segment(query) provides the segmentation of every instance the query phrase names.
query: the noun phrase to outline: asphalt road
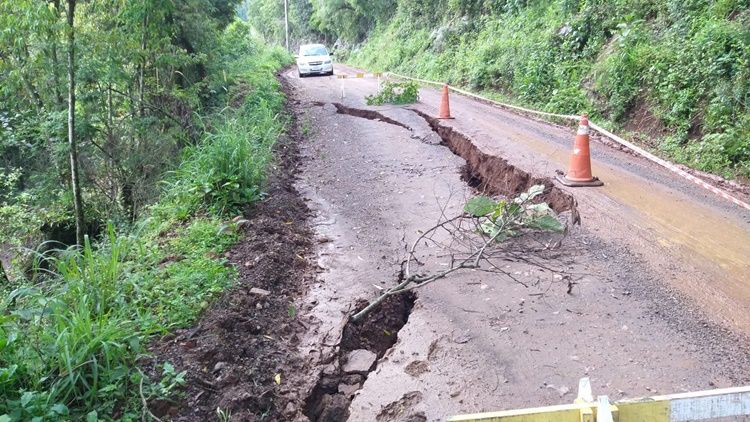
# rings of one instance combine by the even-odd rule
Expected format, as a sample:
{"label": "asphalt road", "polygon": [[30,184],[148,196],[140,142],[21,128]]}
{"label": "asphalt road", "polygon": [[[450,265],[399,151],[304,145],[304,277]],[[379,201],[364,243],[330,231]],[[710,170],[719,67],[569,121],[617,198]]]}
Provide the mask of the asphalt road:
{"label": "asphalt road", "polygon": [[[612,399],[697,390],[750,383],[750,362],[746,340],[750,327],[750,243],[750,216],[645,160],[594,142],[592,148],[594,173],[606,183],[602,188],[566,189],[577,199],[582,221],[565,243],[565,254],[550,265],[577,276],[578,283],[569,295],[557,272],[510,261],[506,269],[524,283],[471,271],[420,289],[416,305],[395,346],[380,360],[352,401],[350,420],[443,420],[447,415],[572,402],[579,377],[591,376],[594,394],[608,394]],[[316,213],[315,226],[320,238],[319,259],[324,271],[306,299],[305,318],[313,323],[301,350],[322,370],[336,352],[336,336],[356,300],[374,298],[380,286],[395,284],[405,244],[438,220],[442,212],[458,212],[472,191],[459,176],[464,160],[443,147],[425,121],[409,107],[434,116],[440,97],[436,90],[421,88],[419,103],[408,107],[366,107],[364,97],[377,91],[377,79],[298,78],[293,68],[284,75],[293,86],[299,124],[305,137],[299,186]],[[557,169],[565,170],[574,130],[540,122],[458,96],[451,96],[453,120],[442,122],[469,137],[481,151],[500,156],[534,176],[553,177]],[[342,103],[352,108],[376,110],[411,130],[390,123],[337,113],[333,103]],[[355,69],[337,65],[337,73],[355,74]]]}

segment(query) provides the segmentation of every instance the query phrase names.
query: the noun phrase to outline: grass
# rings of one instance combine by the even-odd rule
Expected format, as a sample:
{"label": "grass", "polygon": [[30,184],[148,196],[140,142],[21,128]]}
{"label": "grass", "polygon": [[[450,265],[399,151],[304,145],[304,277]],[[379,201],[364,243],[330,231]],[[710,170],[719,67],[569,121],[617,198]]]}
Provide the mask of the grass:
{"label": "grass", "polygon": [[53,420],[137,420],[143,415],[142,400],[172,396],[185,380],[168,362],[160,368],[161,379],[148,379],[137,365],[147,353],[146,346],[153,336],[189,326],[236,278],[236,270],[227,264],[223,253],[240,238],[236,224],[228,220],[244,207],[262,198],[267,167],[272,159],[272,147],[283,128],[283,96],[273,73],[290,60],[285,53],[264,47],[246,36],[247,28],[238,24],[227,29],[227,48],[245,48],[253,54],[236,54],[224,66],[231,80],[222,101],[229,105],[206,119],[211,129],[199,144],[186,150],[180,167],[166,179],[161,200],[152,206],[150,215],[128,230],[109,226],[106,238],[78,249],[58,250],[39,258],[38,271],[5,294],[0,304],[0,421]]}

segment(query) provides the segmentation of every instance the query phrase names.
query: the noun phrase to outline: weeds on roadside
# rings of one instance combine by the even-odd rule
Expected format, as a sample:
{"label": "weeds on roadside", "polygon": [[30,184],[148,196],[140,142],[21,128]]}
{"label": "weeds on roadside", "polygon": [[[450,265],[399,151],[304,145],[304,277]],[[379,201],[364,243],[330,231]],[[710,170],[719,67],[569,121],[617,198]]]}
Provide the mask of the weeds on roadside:
{"label": "weeds on roadside", "polygon": [[655,138],[657,150],[672,159],[699,169],[730,177],[750,178],[750,37],[750,3],[737,1],[691,1],[688,6],[680,2],[647,0],[636,2],[621,0],[590,2],[571,0],[543,2],[510,1],[475,8],[472,2],[449,1],[439,19],[428,12],[435,1],[422,2],[398,1],[397,11],[386,21],[367,34],[367,39],[354,50],[349,60],[352,64],[372,70],[390,70],[464,86],[523,105],[551,112],[573,114],[588,111],[595,120],[608,120],[607,125],[640,132]]}
{"label": "weeds on roadside", "polygon": [[368,105],[382,105],[387,103],[396,105],[415,103],[418,98],[418,93],[419,85],[415,82],[410,81],[406,82],[397,82],[385,81],[379,93],[375,95],[367,96],[366,101]]}

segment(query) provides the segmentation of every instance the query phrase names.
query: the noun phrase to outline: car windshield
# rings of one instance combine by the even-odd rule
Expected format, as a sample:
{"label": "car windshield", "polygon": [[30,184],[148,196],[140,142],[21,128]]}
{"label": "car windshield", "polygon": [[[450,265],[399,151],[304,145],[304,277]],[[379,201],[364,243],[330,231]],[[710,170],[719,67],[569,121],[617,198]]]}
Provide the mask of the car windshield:
{"label": "car windshield", "polygon": [[309,47],[303,47],[301,53],[302,56],[319,56],[328,55],[328,53],[325,47],[321,46],[311,46]]}

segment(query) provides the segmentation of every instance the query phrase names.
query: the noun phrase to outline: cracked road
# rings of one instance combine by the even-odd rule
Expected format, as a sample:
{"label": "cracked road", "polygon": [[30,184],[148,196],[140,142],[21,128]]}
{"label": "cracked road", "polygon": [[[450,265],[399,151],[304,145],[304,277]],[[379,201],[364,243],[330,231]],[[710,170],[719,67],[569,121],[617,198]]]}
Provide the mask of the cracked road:
{"label": "cracked road", "polygon": [[[465,272],[417,291],[418,299],[394,346],[384,354],[359,390],[342,392],[350,400],[349,421],[406,421],[443,420],[449,415],[573,402],[579,377],[591,377],[594,393],[618,399],[746,384],[750,382],[750,360],[747,340],[750,330],[750,250],[750,215],[635,156],[592,142],[593,173],[606,183],[601,189],[564,189],[576,198],[582,222],[565,242],[565,257],[555,264],[561,270],[581,276],[570,295],[557,272],[511,261],[506,268],[526,284],[477,272]],[[458,213],[473,190],[460,176],[467,161],[448,150],[425,120],[409,108],[435,116],[440,93],[422,87],[419,103],[406,107],[366,107],[364,97],[377,91],[376,79],[298,78],[293,68],[283,75],[294,88],[294,107],[303,136],[303,164],[298,185],[316,216],[313,224],[318,236],[319,278],[308,294],[304,316],[312,324],[301,351],[322,373],[338,352],[337,336],[358,299],[371,300],[381,288],[395,284],[406,244],[439,219],[442,209]],[[468,137],[483,153],[498,156],[534,177],[553,177],[556,169],[566,169],[573,130],[537,121],[455,95],[450,98],[454,120],[441,122]],[[340,112],[334,102],[356,110],[374,110],[400,124]],[[338,65],[336,72],[354,74],[354,69]],[[341,98],[343,80],[347,97]]]}

